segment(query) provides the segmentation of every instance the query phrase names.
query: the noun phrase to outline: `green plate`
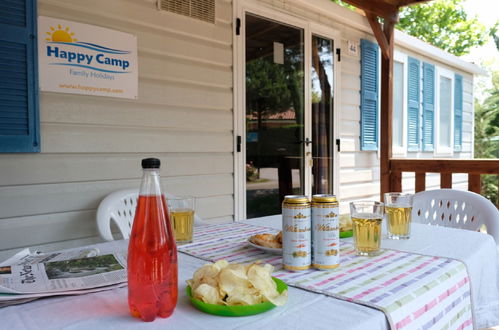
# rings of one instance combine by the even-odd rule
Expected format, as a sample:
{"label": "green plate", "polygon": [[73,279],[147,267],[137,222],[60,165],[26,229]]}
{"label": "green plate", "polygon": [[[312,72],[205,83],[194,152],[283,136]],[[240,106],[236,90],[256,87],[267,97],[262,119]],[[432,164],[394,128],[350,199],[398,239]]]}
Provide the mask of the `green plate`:
{"label": "green plate", "polygon": [[341,232],[340,230],[340,238],[345,238],[352,237],[353,235],[353,230],[348,230],[350,231],[345,231]]}
{"label": "green plate", "polygon": [[[243,306],[241,305],[231,306],[212,304],[205,303],[199,300],[192,297],[191,287],[187,285],[186,292],[192,304],[198,309],[206,313],[215,315],[224,316],[230,316],[234,317],[239,316],[248,316],[257,314],[265,312],[272,309],[276,306],[270,302],[266,302],[258,304],[252,305],[247,305]],[[277,289],[280,294],[289,287],[281,280],[273,277],[272,278],[277,285]]]}

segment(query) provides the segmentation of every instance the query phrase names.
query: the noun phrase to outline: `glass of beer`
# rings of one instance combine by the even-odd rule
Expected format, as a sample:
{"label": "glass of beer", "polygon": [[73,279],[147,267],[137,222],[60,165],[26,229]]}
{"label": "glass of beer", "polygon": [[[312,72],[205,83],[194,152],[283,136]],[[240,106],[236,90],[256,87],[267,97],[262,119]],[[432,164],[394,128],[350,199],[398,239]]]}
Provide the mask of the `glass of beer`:
{"label": "glass of beer", "polygon": [[393,239],[407,239],[410,237],[411,225],[411,217],[413,201],[413,194],[408,194],[391,192],[384,195],[385,199],[385,210],[387,218],[387,224],[388,238]]}
{"label": "glass of beer", "polygon": [[175,239],[177,243],[188,243],[192,242],[193,238],[194,215],[195,203],[194,197],[187,196],[185,197],[172,198],[168,199],[168,206],[170,214],[171,221],[174,231]]}
{"label": "glass of beer", "polygon": [[373,201],[350,202],[350,211],[353,229],[353,237],[357,256],[374,256],[378,254],[380,250],[381,236],[381,227],[384,209],[384,203]]}

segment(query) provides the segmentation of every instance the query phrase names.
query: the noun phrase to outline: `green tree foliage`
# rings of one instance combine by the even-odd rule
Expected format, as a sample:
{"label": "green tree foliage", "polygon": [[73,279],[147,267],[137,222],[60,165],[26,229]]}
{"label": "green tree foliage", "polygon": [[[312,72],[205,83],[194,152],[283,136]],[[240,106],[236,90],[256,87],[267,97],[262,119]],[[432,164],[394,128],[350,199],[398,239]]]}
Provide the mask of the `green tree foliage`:
{"label": "green tree foliage", "polygon": [[348,8],[354,11],[356,10],[356,7],[355,7],[344,2],[340,0],[331,0],[334,2],[340,5]]}
{"label": "green tree foliage", "polygon": [[[464,0],[434,0],[422,4],[403,7],[400,11],[400,20],[396,28],[446,51],[457,56],[467,54],[473,47],[485,45],[489,37],[486,28],[476,17],[469,18],[462,5]],[[490,34],[494,38],[499,48],[499,38],[496,34],[498,26],[496,25],[494,32],[490,29]],[[355,7],[344,3],[340,0],[331,0],[334,2],[351,9]]]}
{"label": "green tree foliage", "polygon": [[495,141],[492,139],[499,137],[499,71],[492,72],[492,79],[493,87],[488,91],[489,95],[481,104],[476,101],[475,112],[475,156],[478,158],[499,158],[499,141]]}
{"label": "green tree foliage", "polygon": [[[249,60],[246,64],[246,124],[248,133],[255,133],[256,141],[247,142],[247,180],[258,180],[260,176],[260,168],[274,166],[283,153],[298,154],[299,145],[295,142],[304,139],[301,135],[303,123],[302,121],[304,108],[303,89],[304,78],[303,59],[303,52],[300,44],[296,47],[285,47],[284,52],[284,64],[274,63],[273,52],[263,52],[262,56]],[[295,111],[295,125],[279,126],[272,125],[271,115],[279,114],[284,115],[289,111]],[[256,174],[252,172],[256,169]]]}
{"label": "green tree foliage", "polygon": [[400,11],[400,21],[396,27],[405,32],[457,56],[463,55],[467,53],[474,47],[484,45],[488,38],[485,26],[479,22],[477,18],[469,18],[462,5],[463,0],[436,0],[426,3],[405,7]]}
{"label": "green tree foliage", "polygon": [[[481,104],[476,100],[475,113],[475,158],[499,158],[499,75],[499,71],[492,72],[492,79],[493,85],[492,89],[488,91],[489,95]],[[496,175],[484,175],[482,178],[482,193],[494,203],[497,203],[497,192],[498,188]]]}
{"label": "green tree foliage", "polygon": [[291,106],[292,98],[288,83],[288,76],[283,66],[277,65],[263,58],[258,58],[247,63],[246,69],[247,73],[246,75],[247,103],[248,108],[258,116],[268,115],[286,110]]}
{"label": "green tree foliage", "polygon": [[499,71],[497,71],[492,73],[492,79],[493,87],[490,91],[490,96],[485,99],[483,103],[483,107],[490,117],[490,124],[487,129],[487,133],[495,136],[499,136]]}
{"label": "green tree foliage", "polygon": [[[303,100],[300,92],[303,88],[303,61],[300,52],[298,55],[294,54],[295,50],[290,49],[286,49],[286,59],[283,65],[273,63],[272,57],[262,57],[249,61],[246,66],[246,97],[248,112],[251,112],[259,118],[259,122],[264,117],[285,111],[292,108],[299,113],[303,107]],[[302,116],[297,115],[298,119]]]}

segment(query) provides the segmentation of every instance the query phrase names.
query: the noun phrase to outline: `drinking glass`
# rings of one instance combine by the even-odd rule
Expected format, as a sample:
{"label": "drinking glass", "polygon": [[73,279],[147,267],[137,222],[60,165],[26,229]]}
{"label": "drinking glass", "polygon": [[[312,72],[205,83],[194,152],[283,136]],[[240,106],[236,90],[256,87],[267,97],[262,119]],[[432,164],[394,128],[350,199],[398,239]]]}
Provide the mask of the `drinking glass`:
{"label": "drinking glass", "polygon": [[195,206],[195,202],[194,197],[190,196],[183,197],[173,198],[168,199],[168,206],[171,220],[174,231],[175,239],[177,243],[188,243],[192,242],[193,238],[194,214]]}
{"label": "drinking glass", "polygon": [[381,236],[381,227],[384,209],[384,203],[373,201],[359,201],[350,203],[350,212],[352,220],[354,242],[357,255],[366,256],[374,256],[378,254],[380,249]]}
{"label": "drinking glass", "polygon": [[387,217],[387,224],[388,238],[393,239],[407,239],[410,237],[411,225],[411,217],[413,202],[413,194],[407,194],[395,192],[391,192],[389,193],[385,193],[384,197],[385,203],[385,210]]}

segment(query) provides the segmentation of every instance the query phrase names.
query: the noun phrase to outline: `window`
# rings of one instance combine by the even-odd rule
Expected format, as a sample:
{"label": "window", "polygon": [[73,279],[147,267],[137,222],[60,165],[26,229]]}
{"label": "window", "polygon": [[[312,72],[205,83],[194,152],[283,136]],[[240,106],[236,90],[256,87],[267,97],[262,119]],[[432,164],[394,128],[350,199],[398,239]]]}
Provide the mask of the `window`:
{"label": "window", "polygon": [[[407,106],[407,124],[402,126],[407,127],[407,151],[411,152],[430,151],[436,156],[452,156],[454,151],[461,151],[462,142],[463,100],[463,77],[449,70],[425,62],[421,63],[418,59],[407,57],[406,79],[402,78],[403,55],[396,53],[393,70],[394,83],[393,90],[393,126],[400,125],[400,98],[403,88],[399,85],[399,81],[407,82],[407,89],[404,95],[408,99],[403,101]],[[391,147],[395,156],[401,145],[399,139],[400,131],[394,126],[393,131],[393,143]]]}
{"label": "window", "polygon": [[0,6],[0,132],[0,152],[40,152],[39,139],[38,104],[36,32],[36,0],[22,0],[18,1],[2,2]]}
{"label": "window", "polygon": [[394,97],[393,106],[393,143],[395,147],[403,147],[403,103],[404,96],[403,89],[404,85],[403,81],[404,75],[403,68],[404,70],[404,64],[400,62],[394,62],[394,92],[393,99]]}
{"label": "window", "polygon": [[407,56],[399,52],[395,51],[394,55],[393,82],[393,109],[392,132],[392,152],[394,156],[406,156],[406,141],[407,143],[406,134],[406,104],[405,100],[407,93],[406,74]]}
{"label": "window", "polygon": [[451,125],[450,127],[452,109],[451,108],[451,89],[452,83],[451,79],[444,77],[440,77],[440,105],[439,120],[440,127],[439,134],[439,145],[445,147],[450,148],[451,144]]}
{"label": "window", "polygon": [[435,154],[440,155],[452,155],[453,151],[454,135],[454,126],[453,95],[454,97],[453,88],[453,76],[452,72],[441,68],[437,68],[438,77],[437,84],[437,98],[436,129],[435,133],[436,143]]}
{"label": "window", "polygon": [[454,101],[454,151],[461,151],[462,145],[462,132],[463,110],[463,79],[461,75],[455,74]]}

